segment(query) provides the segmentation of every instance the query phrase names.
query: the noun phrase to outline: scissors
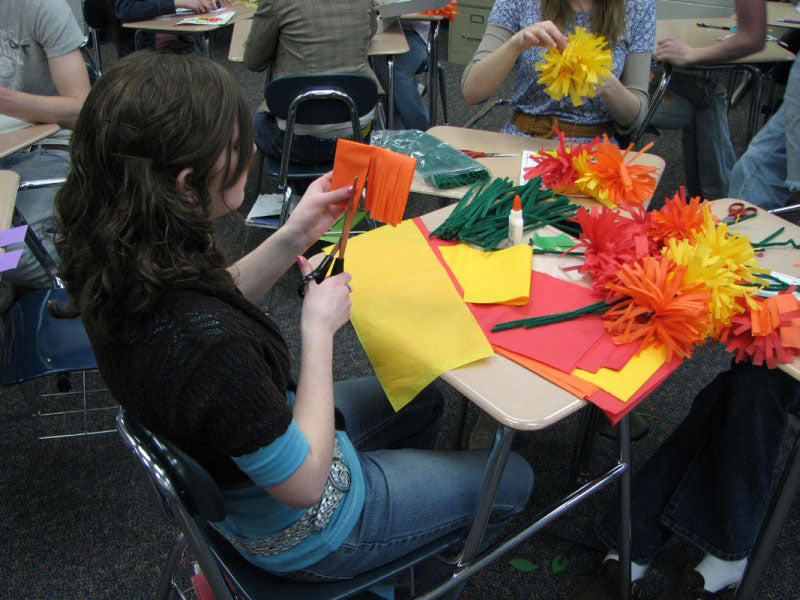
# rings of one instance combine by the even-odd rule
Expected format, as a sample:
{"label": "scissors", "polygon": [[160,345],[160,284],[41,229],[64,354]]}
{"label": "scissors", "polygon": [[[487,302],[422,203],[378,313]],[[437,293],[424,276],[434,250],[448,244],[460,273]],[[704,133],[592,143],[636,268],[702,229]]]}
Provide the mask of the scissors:
{"label": "scissors", "polygon": [[728,224],[732,224],[740,222],[747,219],[755,217],[757,214],[757,209],[752,206],[746,206],[741,202],[734,202],[729,206],[728,215],[723,221]]}
{"label": "scissors", "polygon": [[499,157],[509,157],[520,156],[520,153],[508,153],[486,152],[467,150],[462,149],[461,152],[466,155],[472,158]]}
{"label": "scissors", "polygon": [[[356,200],[358,176],[354,176],[353,189],[352,194],[348,202],[347,210],[341,234],[339,238],[332,248],[330,253],[326,255],[317,267],[310,273],[304,276],[298,288],[298,294],[301,298],[304,297],[307,284],[313,279],[318,284],[323,281],[330,268],[330,275],[333,276],[343,272],[344,266],[344,256],[347,242],[355,215],[357,204]],[[334,261],[334,256],[338,253],[338,255]],[[329,267],[333,261],[332,268]]]}

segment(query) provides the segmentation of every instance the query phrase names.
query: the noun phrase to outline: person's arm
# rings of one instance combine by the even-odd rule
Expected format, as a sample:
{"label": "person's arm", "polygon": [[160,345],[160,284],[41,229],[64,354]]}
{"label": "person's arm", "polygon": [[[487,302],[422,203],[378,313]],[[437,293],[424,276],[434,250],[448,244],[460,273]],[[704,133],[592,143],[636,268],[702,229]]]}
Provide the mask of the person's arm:
{"label": "person's arm", "polygon": [[541,46],[565,48],[567,40],[555,25],[549,21],[542,21],[515,33],[497,24],[489,23],[473,60],[467,67],[462,78],[462,94],[467,104],[477,104],[489,98],[503,82],[522,52],[534,46]]}
{"label": "person's arm", "polygon": [[635,52],[627,55],[621,79],[611,75],[599,89],[600,95],[605,102],[614,120],[623,132],[627,131],[637,126],[643,120],[648,108],[649,101],[648,94],[648,83],[651,52]]}
{"label": "person's arm", "polygon": [[332,176],[330,172],[313,182],[285,224],[250,253],[232,265],[231,270],[238,287],[245,297],[254,302],[258,301],[266,292],[286,271],[301,253],[306,251],[327,230],[343,211],[341,207],[332,205],[336,202],[346,202],[349,197],[352,185],[331,191],[330,186]]}
{"label": "person's arm", "polygon": [[47,96],[28,93],[0,87],[0,112],[29,121],[44,123],[57,123],[64,128],[73,129],[84,100],[89,93],[90,85],[86,66],[80,51],[76,49],[63,55],[47,59],[51,75],[59,96]]}
{"label": "person's arm", "polygon": [[657,41],[654,54],[658,60],[680,66],[722,63],[746,56],[762,49],[765,43],[766,27],[766,6],[764,0],[736,0],[735,6],[737,21],[737,30],[733,35],[710,46],[694,48],[675,38],[664,38]]}
{"label": "person's arm", "polygon": [[273,0],[259,0],[257,10],[252,19],[253,23],[245,45],[243,61],[249,70],[259,72],[264,71],[273,62],[276,55],[280,31],[279,11]]}
{"label": "person's arm", "polygon": [[197,13],[206,13],[218,7],[227,5],[228,1],[220,0],[115,0],[115,16],[121,22],[133,22],[147,20],[162,15],[174,14],[178,8],[188,8]]}

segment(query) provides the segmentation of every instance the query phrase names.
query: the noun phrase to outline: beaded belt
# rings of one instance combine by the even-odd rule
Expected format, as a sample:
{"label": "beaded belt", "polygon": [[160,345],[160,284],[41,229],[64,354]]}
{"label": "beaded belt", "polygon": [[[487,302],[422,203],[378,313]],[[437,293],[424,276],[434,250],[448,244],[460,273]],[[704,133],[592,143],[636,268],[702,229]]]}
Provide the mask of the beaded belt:
{"label": "beaded belt", "polygon": [[342,459],[342,454],[337,441],[334,437],[333,452],[333,458],[327,482],[322,497],[318,503],[306,510],[300,518],[284,529],[263,539],[246,541],[237,539],[223,533],[227,539],[240,549],[257,556],[270,556],[279,554],[295,546],[312,533],[324,529],[332,516],[335,509],[350,487],[351,479],[350,471]]}
{"label": "beaded belt", "polygon": [[609,137],[613,136],[615,127],[613,121],[591,124],[580,124],[562,120],[554,115],[531,115],[515,109],[512,116],[511,121],[520,132],[536,137],[551,139],[556,135],[551,127],[555,126],[567,136],[577,138],[592,138],[602,136],[603,133],[607,133]]}

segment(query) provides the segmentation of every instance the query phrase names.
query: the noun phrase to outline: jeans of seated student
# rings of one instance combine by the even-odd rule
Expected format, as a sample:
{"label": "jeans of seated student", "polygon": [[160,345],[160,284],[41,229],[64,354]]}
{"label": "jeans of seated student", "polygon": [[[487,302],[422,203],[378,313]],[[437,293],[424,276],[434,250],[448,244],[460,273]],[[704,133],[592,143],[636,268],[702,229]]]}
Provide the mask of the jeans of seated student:
{"label": "jeans of seated student", "polygon": [[[740,560],[750,554],[760,528],[790,411],[800,409],[800,383],[782,371],[744,362],[732,364],[730,369],[720,374],[698,394],[687,416],[633,477],[631,489],[632,561],[649,564],[674,532],[685,538],[701,549],[723,560]],[[597,534],[610,548],[618,549],[619,508],[616,502],[606,507],[598,519]]]}
{"label": "jeans of seated student", "polygon": [[706,199],[724,198],[728,192],[730,172],[736,162],[728,125],[726,91],[719,88],[715,79],[703,79],[699,75],[675,71],[672,76],[667,92],[649,123],[660,129],[681,129],[685,181],[689,197],[700,196]]}
{"label": "jeans of seated student", "polygon": [[[309,135],[293,135],[289,162],[309,166],[333,163],[338,138],[321,138]],[[285,132],[278,127],[275,117],[266,113],[257,113],[254,118],[254,134],[256,146],[266,155],[276,160],[280,161],[283,154]],[[302,195],[312,180],[308,179],[293,179],[289,181],[295,194]],[[369,134],[363,141],[369,144]]]}
{"label": "jeans of seated student", "polygon": [[[435,384],[431,384],[398,413],[393,410],[375,376],[359,379],[337,382],[334,387],[335,402],[345,418],[348,435],[358,451],[365,480],[365,504],[359,521],[340,548],[313,565],[288,575],[293,578],[316,581],[350,577],[401,557],[449,532],[469,527],[480,493],[487,456],[487,450],[454,452],[431,450],[437,437],[442,409],[442,398]],[[511,453],[499,486],[490,518],[490,531],[495,532],[510,518],[523,510],[531,491],[533,475],[529,464],[517,454]],[[416,569],[416,574],[423,586],[450,570],[434,559]],[[443,598],[456,598],[460,588]]]}
{"label": "jeans of seated student", "polygon": [[[25,149],[0,159],[0,169],[14,171],[19,175],[21,182],[66,177],[70,168],[69,152],[59,150],[30,150]],[[17,195],[15,205],[44,245],[54,262],[58,265],[58,257],[53,244],[54,225],[53,220],[53,201],[59,186],[20,191]],[[7,250],[24,249],[17,268],[3,273],[3,278],[14,285],[35,288],[52,288],[53,282],[24,243],[9,245]]]}
{"label": "jeans of seated student", "polygon": [[781,106],[751,141],[746,151],[734,166],[730,180],[729,196],[745,200],[768,210],[783,207],[790,198],[792,190],[800,190],[800,60],[796,59],[792,66],[785,90]]}
{"label": "jeans of seated student", "polygon": [[[428,59],[427,41],[422,38],[417,31],[403,27],[409,46],[409,52],[395,55],[393,74],[394,118],[393,129],[413,129],[424,131],[429,128],[429,116],[428,107],[419,93],[414,75],[422,71]],[[377,75],[384,90],[388,90],[388,73],[387,58],[383,56],[375,56],[373,62]],[[433,76],[437,76],[434,70]]]}

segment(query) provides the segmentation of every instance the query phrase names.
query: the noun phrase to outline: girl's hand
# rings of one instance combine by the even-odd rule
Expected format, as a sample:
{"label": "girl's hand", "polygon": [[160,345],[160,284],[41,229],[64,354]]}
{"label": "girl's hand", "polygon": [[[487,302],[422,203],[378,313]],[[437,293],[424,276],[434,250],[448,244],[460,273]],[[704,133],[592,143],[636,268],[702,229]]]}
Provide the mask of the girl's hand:
{"label": "girl's hand", "polygon": [[653,55],[660,61],[670,63],[676,66],[682,67],[694,64],[693,53],[693,48],[689,46],[685,43],[675,38],[664,38],[657,41]]}
{"label": "girl's hand", "polygon": [[526,50],[534,46],[566,48],[567,43],[567,39],[561,32],[555,24],[550,21],[542,21],[529,26],[515,34],[511,37],[521,52]]}
{"label": "girl's hand", "polygon": [[332,171],[312,182],[282,229],[286,229],[288,233],[296,237],[304,242],[303,247],[308,248],[323,234],[328,230],[333,223],[344,211],[342,207],[333,205],[337,202],[347,202],[352,192],[352,186],[348,186],[332,191],[330,187],[332,176]]}
{"label": "girl's hand", "polygon": [[[301,329],[305,333],[332,335],[349,320],[351,304],[349,282],[352,276],[346,272],[336,275],[325,279],[321,284],[317,284],[313,279],[307,282],[302,310],[301,321]],[[297,261],[302,275],[305,276],[313,271],[311,264],[303,256],[298,256]]]}
{"label": "girl's hand", "polygon": [[176,0],[174,4],[176,8],[187,8],[192,10],[196,13],[206,13],[218,7],[218,4],[216,0]]}

